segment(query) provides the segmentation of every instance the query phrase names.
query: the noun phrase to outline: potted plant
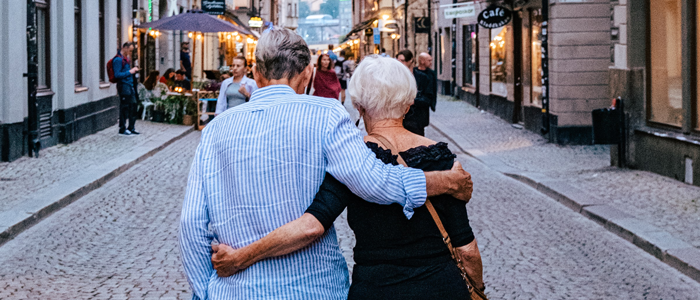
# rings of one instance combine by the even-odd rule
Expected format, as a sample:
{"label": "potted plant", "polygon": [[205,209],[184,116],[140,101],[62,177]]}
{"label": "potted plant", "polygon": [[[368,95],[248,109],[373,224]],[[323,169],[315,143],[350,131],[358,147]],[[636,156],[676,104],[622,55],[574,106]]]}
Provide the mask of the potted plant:
{"label": "potted plant", "polygon": [[193,125],[193,121],[196,115],[197,109],[197,101],[189,98],[185,98],[184,104],[185,108],[185,114],[182,119],[182,124],[185,125]]}

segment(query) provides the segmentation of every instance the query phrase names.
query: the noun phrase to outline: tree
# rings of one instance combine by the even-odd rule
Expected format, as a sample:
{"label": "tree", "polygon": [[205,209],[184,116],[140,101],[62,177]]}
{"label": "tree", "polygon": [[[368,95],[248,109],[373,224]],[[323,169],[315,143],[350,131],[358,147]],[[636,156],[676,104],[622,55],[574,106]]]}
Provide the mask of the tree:
{"label": "tree", "polygon": [[299,6],[299,17],[302,18],[306,18],[311,13],[309,4],[305,1],[300,1]]}
{"label": "tree", "polygon": [[322,14],[326,14],[331,15],[334,19],[338,18],[339,14],[339,0],[325,0],[320,6],[319,12]]}

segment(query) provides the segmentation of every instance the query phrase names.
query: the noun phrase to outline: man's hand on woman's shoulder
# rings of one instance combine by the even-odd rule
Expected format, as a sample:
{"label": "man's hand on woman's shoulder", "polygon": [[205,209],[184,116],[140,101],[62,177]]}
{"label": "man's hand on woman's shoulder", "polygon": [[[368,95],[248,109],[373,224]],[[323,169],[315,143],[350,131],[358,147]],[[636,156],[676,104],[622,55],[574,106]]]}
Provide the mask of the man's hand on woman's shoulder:
{"label": "man's hand on woman's shoulder", "polygon": [[451,189],[450,194],[451,195],[456,198],[467,202],[471,199],[473,190],[473,183],[471,179],[471,174],[465,171],[459,161],[455,161],[454,165],[450,171],[453,173],[449,176],[454,180],[455,187]]}

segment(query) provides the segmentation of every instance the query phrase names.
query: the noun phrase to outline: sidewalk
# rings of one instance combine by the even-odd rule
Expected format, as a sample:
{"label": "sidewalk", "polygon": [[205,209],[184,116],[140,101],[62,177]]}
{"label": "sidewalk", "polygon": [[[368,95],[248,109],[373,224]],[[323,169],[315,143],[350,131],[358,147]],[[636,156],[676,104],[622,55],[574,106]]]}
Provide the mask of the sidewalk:
{"label": "sidewalk", "polygon": [[491,168],[523,182],[602,225],[607,229],[627,240],[694,279],[700,282],[700,188],[649,172],[611,167],[609,146],[561,146],[548,143],[539,135],[523,129],[517,129],[498,117],[481,111],[465,102],[453,100],[449,97],[439,96],[437,111],[431,114],[431,126],[445,136],[454,151],[462,151],[478,159]]}
{"label": "sidewalk", "polygon": [[125,171],[135,164],[154,154],[191,131],[193,126],[184,126],[138,121],[136,128],[142,133],[137,136],[120,136],[116,125],[67,145],[61,145],[41,150],[39,158],[23,157],[13,162],[0,163],[0,245],[51,213],[69,204]]}

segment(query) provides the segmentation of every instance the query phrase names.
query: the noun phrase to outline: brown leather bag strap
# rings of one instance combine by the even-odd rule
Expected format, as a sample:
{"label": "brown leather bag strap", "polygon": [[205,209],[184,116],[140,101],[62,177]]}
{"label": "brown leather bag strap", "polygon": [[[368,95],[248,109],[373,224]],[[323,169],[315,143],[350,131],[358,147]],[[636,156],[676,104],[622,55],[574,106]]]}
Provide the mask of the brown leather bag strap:
{"label": "brown leather bag strap", "polygon": [[[476,282],[471,278],[462,264],[461,258],[459,257],[451,243],[451,240],[437,212],[432,204],[429,198],[425,200],[425,205],[438,228],[443,238],[443,241],[448,248],[452,258],[454,260],[461,272],[463,277],[467,283],[469,289],[471,293],[475,293],[483,299],[487,299],[486,295],[481,291],[475,288]],[[408,167],[396,148],[383,136],[375,133],[370,134],[370,136],[375,138],[380,142],[380,146],[382,146],[397,156],[397,161],[404,166]]]}

